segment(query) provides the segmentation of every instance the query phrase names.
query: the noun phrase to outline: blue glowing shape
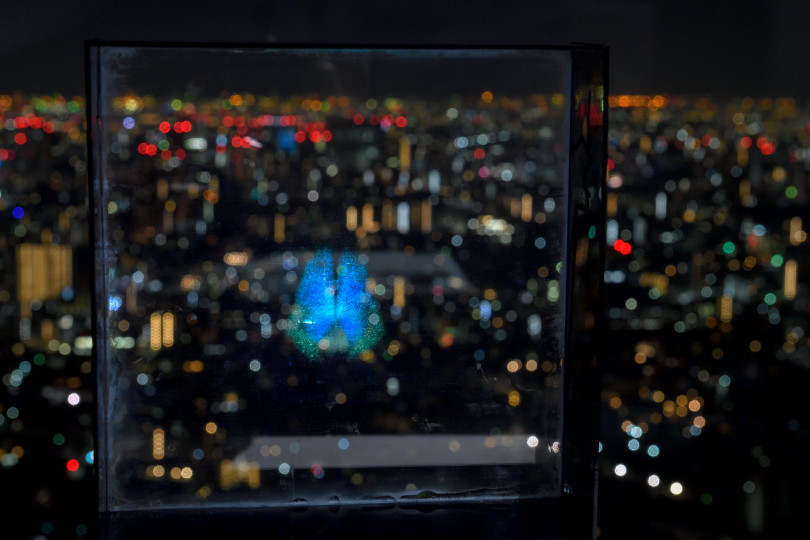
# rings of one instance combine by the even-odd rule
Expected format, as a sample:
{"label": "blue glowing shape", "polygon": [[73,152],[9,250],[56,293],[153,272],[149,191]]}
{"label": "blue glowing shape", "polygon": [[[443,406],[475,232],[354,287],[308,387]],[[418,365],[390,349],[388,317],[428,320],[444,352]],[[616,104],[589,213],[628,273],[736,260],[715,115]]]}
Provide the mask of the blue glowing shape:
{"label": "blue glowing shape", "polygon": [[352,357],[373,346],[381,338],[383,329],[378,306],[370,294],[366,292],[367,271],[354,254],[347,252],[343,254],[337,266],[336,279],[330,250],[320,250],[305,267],[288,324],[287,333],[299,349],[312,360],[321,358],[323,354],[345,353]]}
{"label": "blue glowing shape", "polygon": [[13,218],[20,219],[24,216],[24,209],[20,206],[16,206],[12,211]]}
{"label": "blue glowing shape", "polygon": [[135,126],[135,122],[133,118],[131,117],[126,117],[123,121],[123,126],[127,129],[131,129]]}

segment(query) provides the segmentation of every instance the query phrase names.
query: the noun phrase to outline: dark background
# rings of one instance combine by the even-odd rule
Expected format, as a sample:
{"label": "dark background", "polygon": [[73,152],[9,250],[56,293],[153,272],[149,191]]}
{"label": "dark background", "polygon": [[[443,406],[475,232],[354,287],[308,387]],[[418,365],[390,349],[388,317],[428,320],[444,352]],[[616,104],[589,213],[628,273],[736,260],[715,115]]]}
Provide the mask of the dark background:
{"label": "dark background", "polygon": [[721,1],[689,0],[645,2],[640,0],[602,0],[465,2],[383,1],[324,2],[316,0],[216,2],[163,1],[115,2],[96,0],[62,2],[33,0],[3,3],[0,25],[0,86],[3,90],[72,95],[83,93],[83,43],[84,39],[186,41],[190,42],[438,44],[563,44],[581,42],[607,44],[611,50],[612,92],[732,95],[805,96],[810,92],[810,35],[805,28],[810,16],[810,3],[799,0]]}

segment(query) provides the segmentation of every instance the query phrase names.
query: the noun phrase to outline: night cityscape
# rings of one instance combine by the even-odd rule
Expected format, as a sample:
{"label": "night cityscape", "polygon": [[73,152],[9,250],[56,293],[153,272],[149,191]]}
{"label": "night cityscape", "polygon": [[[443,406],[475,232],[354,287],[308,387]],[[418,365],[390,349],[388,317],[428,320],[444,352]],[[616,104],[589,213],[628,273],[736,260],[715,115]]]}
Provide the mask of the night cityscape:
{"label": "night cityscape", "polygon": [[[453,493],[471,488],[467,466],[483,472],[494,493],[532,471],[532,495],[560,493],[553,470],[559,466],[560,332],[565,185],[564,148],[556,144],[569,113],[563,89],[513,92],[507,87],[469,85],[438,104],[392,92],[283,93],[233,80],[218,87],[121,92],[109,105],[104,144],[109,176],[102,215],[93,218],[81,42],[82,38],[291,43],[608,43],[611,48],[607,146],[604,341],[600,346],[601,395],[597,538],[725,539],[808,539],[802,515],[809,480],[810,420],[805,395],[810,379],[807,230],[810,123],[804,6],[800,1],[719,4],[574,1],[537,10],[506,1],[500,10],[385,7],[361,0],[353,11],[308,0],[230,12],[146,1],[123,17],[99,1],[76,7],[7,5],[0,49],[5,55],[0,87],[0,475],[3,539],[96,538],[99,494],[96,472],[97,382],[92,320],[94,279],[106,286],[107,361],[123,370],[114,377],[119,414],[108,421],[118,473],[111,500],[123,506],[262,504],[317,498],[338,491],[350,500],[385,492],[410,498],[440,485]],[[103,218],[111,273],[93,276],[92,228]],[[430,452],[437,467],[399,469],[421,451]],[[388,454],[369,458],[374,444],[389,444]],[[370,15],[377,7],[388,17],[384,24]],[[508,466],[482,468],[488,459]],[[538,447],[548,461],[534,462]]]}
{"label": "night cityscape", "polygon": [[[654,517],[683,505],[704,516],[719,516],[709,534],[733,536],[782,527],[789,538],[794,507],[807,474],[790,468],[808,446],[807,409],[801,406],[801,385],[807,369],[806,303],[804,296],[806,185],[810,116],[792,99],[715,101],[702,97],[610,96],[606,311],[611,347],[603,362],[602,490],[615,489],[645,502]],[[4,505],[34,507],[38,518],[23,534],[62,537],[69,528],[79,537],[93,521],[93,504],[76,505],[76,492],[93,497],[93,380],[90,375],[90,278],[87,265],[88,234],[82,97],[8,95],[0,97],[3,130],[2,180],[4,300],[2,464],[4,481],[29,488],[4,494]],[[172,275],[170,263],[158,270],[132,264],[130,281],[122,281],[120,295],[109,300],[120,332],[112,343],[154,352],[204,334],[213,316],[208,304],[181,316],[196,323],[190,332],[175,331],[173,318],[138,305],[138,285],[169,288],[186,299],[244,294],[244,312],[223,314],[218,325],[233,343],[283,336],[278,323],[251,307],[251,290],[262,305],[268,301],[249,280],[282,267],[296,268],[295,254],[282,250],[277,260],[258,260],[247,255],[260,249],[247,238],[241,246],[220,246],[217,259],[196,261],[200,274]],[[133,163],[153,163],[156,171],[174,171],[189,145],[210,144],[228,172],[253,149],[243,143],[270,138],[257,105],[266,97],[230,95],[213,105],[206,137],[185,127],[200,121],[179,102],[121,101],[122,133],[133,133],[117,154],[131,153]],[[185,228],[169,209],[170,192],[196,193],[201,206],[216,196],[216,171],[198,170],[198,186],[151,183],[164,212],[148,208],[127,217],[193,235],[186,243],[212,241],[193,222]],[[383,202],[380,215],[349,205],[339,223],[356,238],[406,237],[402,229],[430,218],[397,220],[397,211]],[[334,97],[344,123],[371,125],[376,136],[394,138],[396,158],[407,161],[401,136],[379,126],[388,116]],[[484,216],[459,234],[462,246],[486,234],[486,224],[502,235],[518,224],[535,222],[545,212],[518,198],[511,221],[496,228]],[[476,304],[466,299],[469,321],[494,329],[524,315],[502,310],[491,293],[483,291]],[[263,120],[290,124],[291,142],[312,149],[328,134],[316,124],[277,115]],[[283,246],[293,232],[273,218],[255,225],[256,242],[271,240]],[[406,301],[408,286],[393,279],[374,292],[387,311]],[[249,171],[256,188],[243,194],[260,205],[278,199],[283,189]],[[550,360],[528,355],[502,367],[504,372],[550,372]],[[447,340],[467,340],[469,330],[440,331],[438,344],[414,349],[425,365]],[[205,340],[183,353],[185,373],[205,372]],[[481,145],[464,153],[466,171],[496,166]],[[149,474],[184,482],[184,468],[152,465]],[[250,482],[250,471],[212,475],[215,484]],[[244,398],[234,393],[209,407],[222,411],[244,407]],[[132,246],[153,250],[170,241],[154,232]],[[392,356],[413,345],[397,334],[382,354]],[[554,96],[516,108],[554,111]],[[146,396],[159,367],[136,377]],[[600,500],[603,528],[612,525],[609,498]],[[260,371],[263,363],[246,358],[240,377]],[[210,434],[217,433],[207,414],[193,421]],[[392,125],[423,121],[415,114],[391,118]],[[118,199],[109,215],[118,215],[134,202]],[[439,306],[462,301],[441,290]],[[379,385],[395,396],[400,385],[388,379]],[[476,104],[465,104],[464,113],[486,106],[487,94]],[[446,282],[462,285],[456,269],[448,271]],[[326,121],[336,137],[342,130],[331,118]],[[215,133],[224,126],[230,131],[221,141]],[[289,341],[277,339],[275,347],[290,347]],[[534,251],[544,241],[531,238]],[[193,483],[204,494],[212,488]],[[704,521],[695,517],[692,532]],[[160,148],[172,136],[173,147]],[[151,428],[148,440],[160,439]]]}

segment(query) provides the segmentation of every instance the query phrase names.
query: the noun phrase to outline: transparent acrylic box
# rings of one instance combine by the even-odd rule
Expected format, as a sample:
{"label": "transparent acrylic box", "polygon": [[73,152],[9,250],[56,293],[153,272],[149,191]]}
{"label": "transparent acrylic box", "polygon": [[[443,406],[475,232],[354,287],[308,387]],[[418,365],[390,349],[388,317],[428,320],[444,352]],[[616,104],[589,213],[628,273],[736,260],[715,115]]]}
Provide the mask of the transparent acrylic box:
{"label": "transparent acrylic box", "polygon": [[498,537],[588,537],[593,534],[598,408],[596,358],[604,239],[602,185],[605,177],[606,49],[597,46],[468,49],[166,46],[150,44],[88,43],[87,52],[95,278],[95,358],[98,377],[97,465],[102,532],[122,538],[163,530],[179,516],[208,532],[237,526],[340,534],[384,524],[408,535],[428,527]]}

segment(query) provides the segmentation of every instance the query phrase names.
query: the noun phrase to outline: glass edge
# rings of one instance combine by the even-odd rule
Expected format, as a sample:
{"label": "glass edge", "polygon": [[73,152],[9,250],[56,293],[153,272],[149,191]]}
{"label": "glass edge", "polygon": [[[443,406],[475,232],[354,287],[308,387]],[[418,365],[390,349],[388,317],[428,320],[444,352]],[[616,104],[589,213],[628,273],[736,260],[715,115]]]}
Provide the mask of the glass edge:
{"label": "glass edge", "polygon": [[106,269],[103,246],[104,224],[97,209],[103,197],[101,182],[96,180],[103,170],[101,153],[98,144],[102,138],[100,121],[101,113],[101,52],[99,47],[85,43],[85,77],[88,173],[87,178],[88,212],[92,221],[88,226],[90,249],[87,262],[92,270],[91,317],[91,326],[93,330],[93,344],[91,354],[91,372],[96,382],[96,391],[94,423],[94,471],[97,476],[97,501],[99,512],[108,511],[109,493],[107,463],[108,438],[107,425],[107,414],[109,398],[107,381],[108,377],[108,367],[106,363],[105,345],[107,337],[105,319],[99,312],[99,306],[103,305],[102,298],[106,289],[105,281]]}
{"label": "glass edge", "polygon": [[602,278],[605,265],[605,200],[607,147],[609,51],[607,47],[596,46],[571,51],[571,134],[569,154],[571,170],[568,216],[569,241],[566,246],[566,275],[568,282],[566,289],[566,355],[563,373],[563,524],[565,538],[595,538],[597,493],[600,393],[600,377],[598,354],[603,328],[602,320],[603,292]]}

